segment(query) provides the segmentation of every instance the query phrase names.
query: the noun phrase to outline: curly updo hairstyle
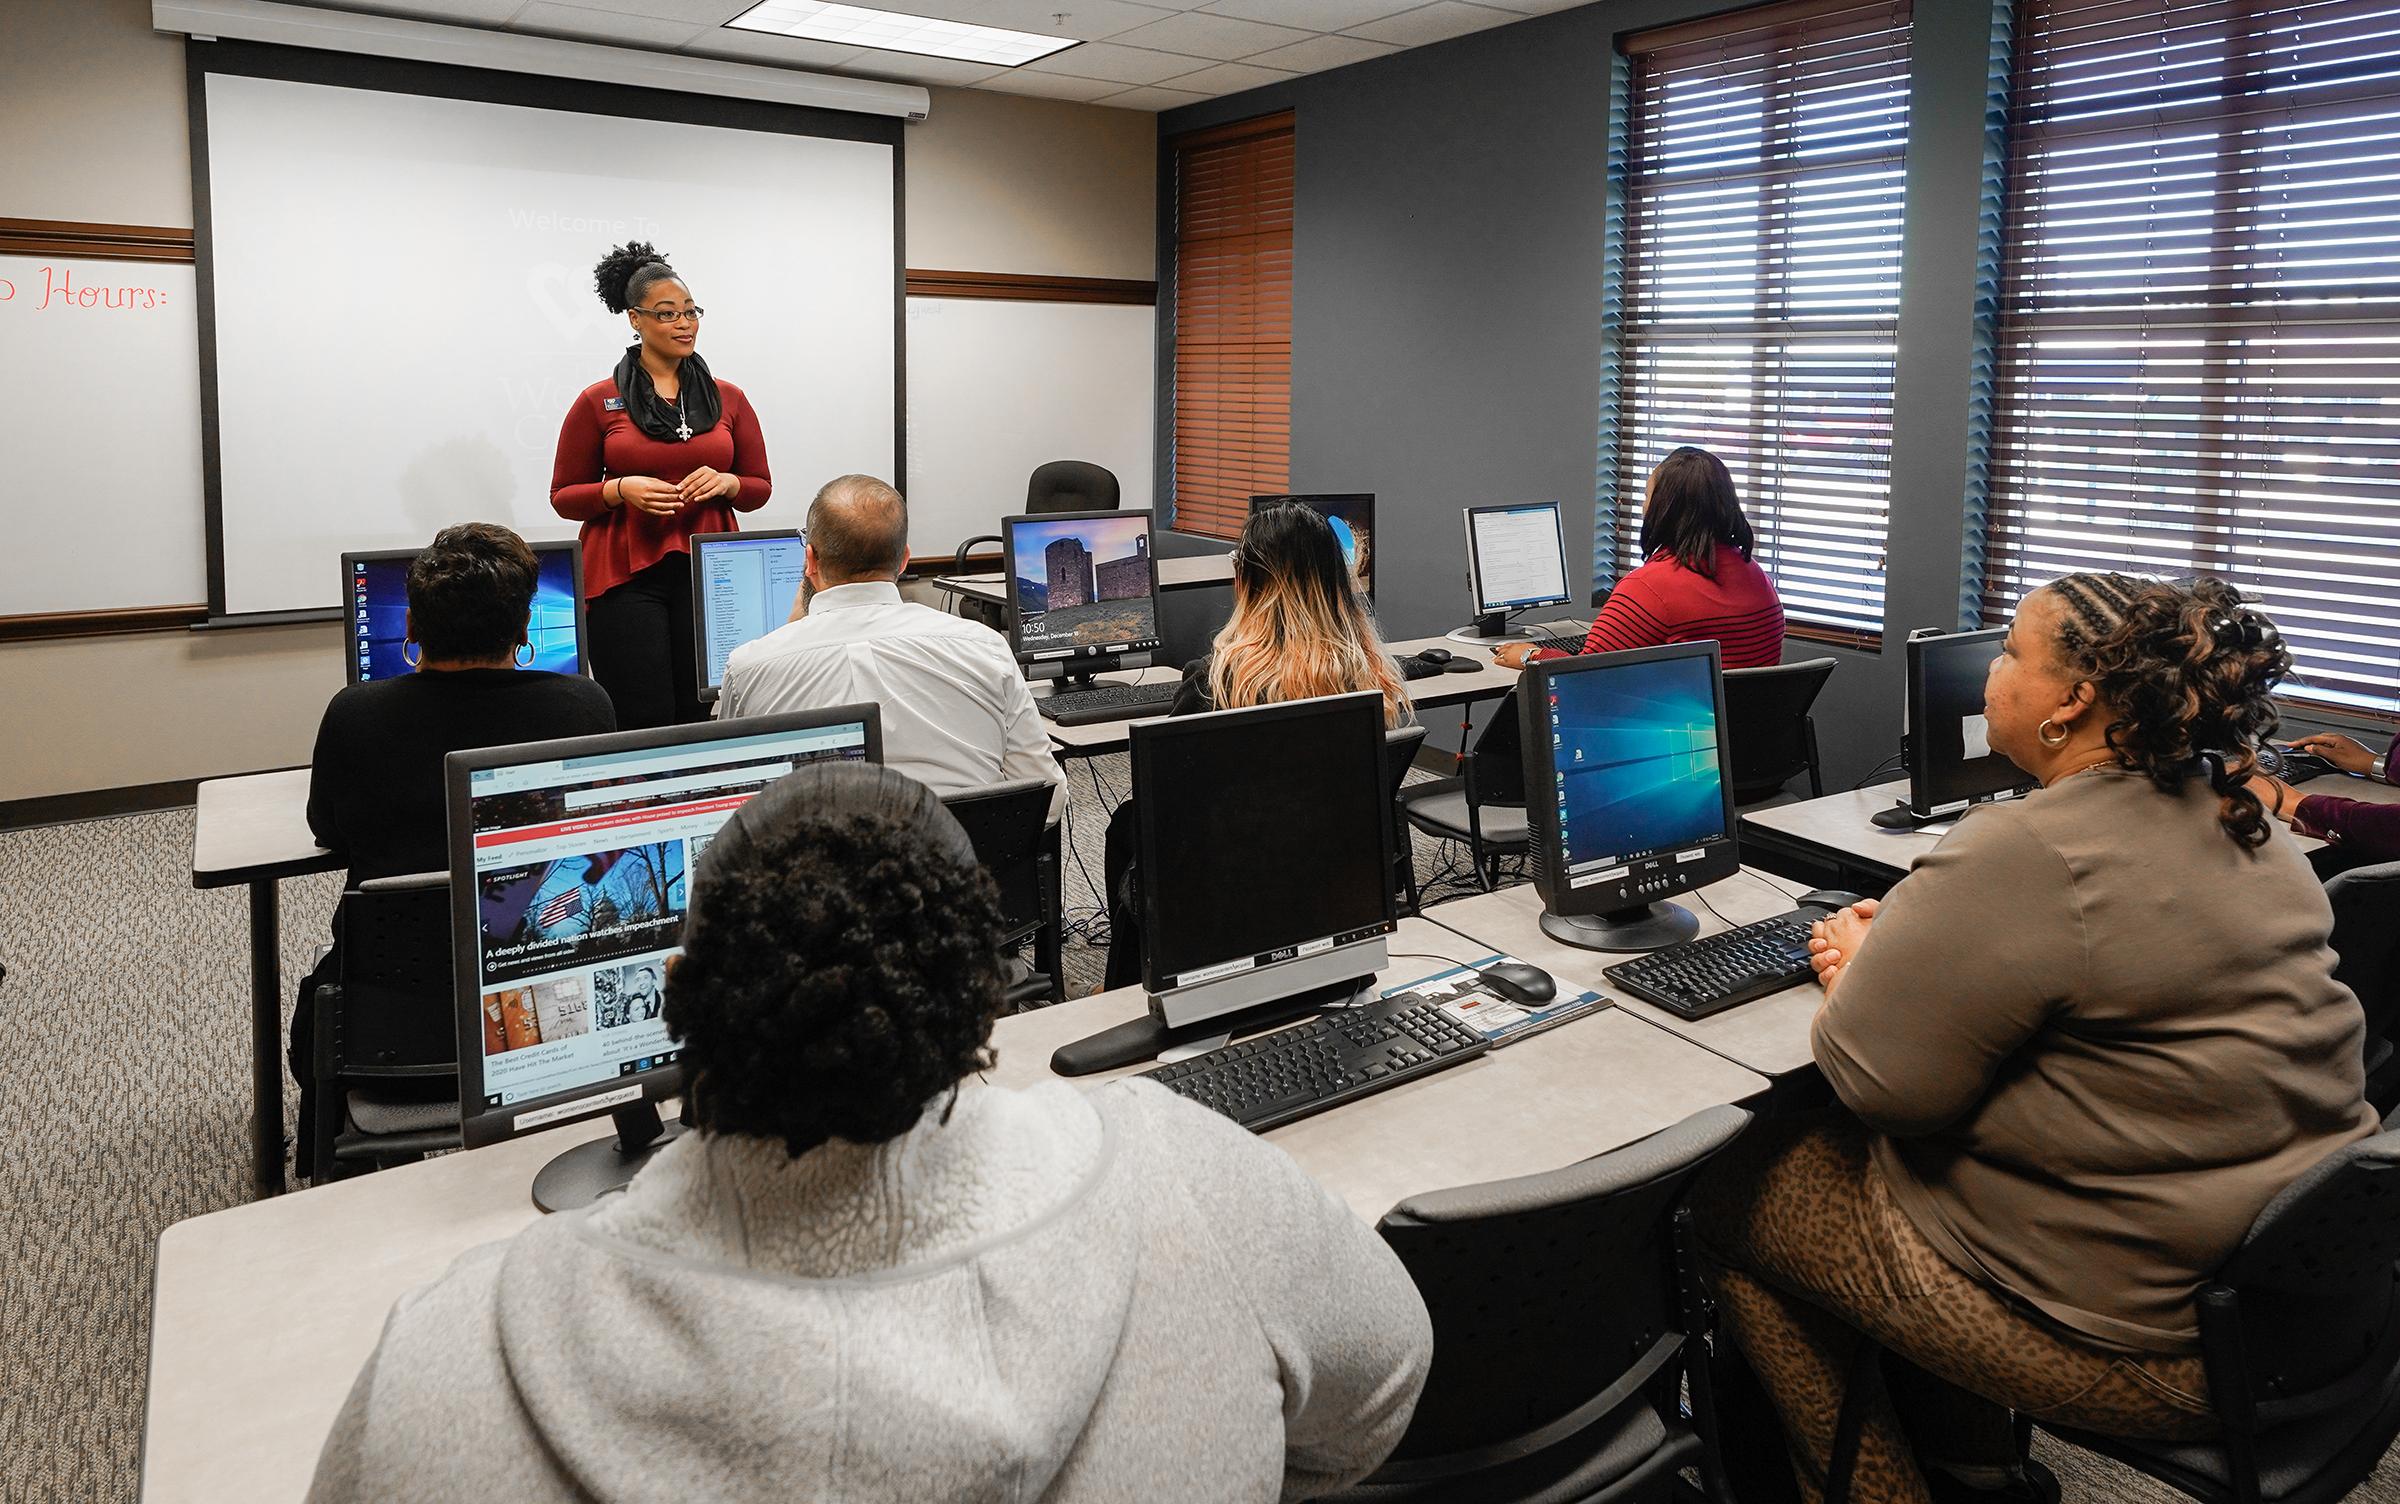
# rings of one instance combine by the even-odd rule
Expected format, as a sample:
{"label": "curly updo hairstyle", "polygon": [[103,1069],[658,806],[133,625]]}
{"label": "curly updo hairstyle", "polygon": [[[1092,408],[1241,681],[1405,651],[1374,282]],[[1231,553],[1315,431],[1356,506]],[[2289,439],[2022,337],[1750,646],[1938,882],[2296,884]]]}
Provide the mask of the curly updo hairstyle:
{"label": "curly updo hairstyle", "polygon": [[623,313],[642,303],[651,287],[663,281],[680,281],[679,276],[667,262],[665,254],[649,243],[636,241],[611,249],[598,263],[594,275],[596,290],[601,300],[611,313]]}
{"label": "curly updo hairstyle", "polygon": [[427,658],[442,660],[489,660],[510,655],[525,636],[540,566],[532,550],[518,534],[498,524],[472,523],[445,528],[412,562],[405,578],[412,634]]}
{"label": "curly updo hairstyle", "polygon": [[747,802],[711,842],[695,870],[680,959],[668,976],[663,1018],[684,1052],[686,1124],[778,1141],[795,1157],[832,1139],[876,1144],[906,1133],[933,1099],[992,1062],[986,1043],[1004,999],[1003,928],[996,891],[955,819],[923,785],[875,764],[840,762],[805,765]]}
{"label": "curly updo hairstyle", "polygon": [[2205,776],[2221,800],[2219,823],[2236,843],[2254,850],[2268,838],[2269,825],[2262,803],[2245,782],[2257,770],[2257,748],[2279,724],[2271,692],[2293,666],[2291,656],[2273,623],[2222,581],[2206,578],[2180,585],[2117,574],[2083,573],[2063,577],[2044,587],[2060,601],[2057,647],[2061,661],[2083,677],[2114,716],[2105,734],[2120,763],[2172,793],[2191,776]]}

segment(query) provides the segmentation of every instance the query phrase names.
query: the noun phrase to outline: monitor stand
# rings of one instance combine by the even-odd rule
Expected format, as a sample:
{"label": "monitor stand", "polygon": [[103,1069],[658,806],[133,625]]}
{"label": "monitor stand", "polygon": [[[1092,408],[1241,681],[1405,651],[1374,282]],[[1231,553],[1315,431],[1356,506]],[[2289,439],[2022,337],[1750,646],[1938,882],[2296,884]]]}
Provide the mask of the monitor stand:
{"label": "monitor stand", "polygon": [[1375,979],[1372,973],[1311,988],[1246,1009],[1172,1028],[1150,1013],[1058,1047],[1051,1058],[1051,1069],[1062,1076],[1080,1076],[1142,1063],[1178,1047],[1222,1038],[1263,1032],[1347,1003],[1372,986]]}
{"label": "monitor stand", "polygon": [[1535,635],[1528,630],[1509,627],[1507,612],[1490,612],[1478,616],[1469,626],[1454,630],[1446,634],[1447,639],[1474,646],[1496,647],[1514,641],[1531,641]]}
{"label": "monitor stand", "polygon": [[1919,813],[1907,801],[1903,800],[1871,815],[1870,820],[1874,826],[1888,830],[1913,831],[1934,824],[1953,820],[1963,813],[1966,805],[1945,807],[1929,813]]}
{"label": "monitor stand", "polygon": [[582,1209],[606,1194],[622,1190],[640,1168],[659,1150],[685,1132],[683,1123],[664,1124],[654,1103],[646,1098],[617,1108],[612,1115],[617,1135],[587,1142],[556,1156],[538,1172],[532,1187],[533,1202],[545,1213]]}
{"label": "monitor stand", "polygon": [[1052,694],[1068,694],[1091,690],[1097,686],[1096,676],[1103,673],[1118,671],[1124,666],[1121,654],[1077,660],[1061,666],[1061,673],[1053,682]]}
{"label": "monitor stand", "polygon": [[1560,915],[1544,910],[1538,924],[1547,937],[1584,949],[1612,952],[1640,952],[1660,949],[1697,938],[1700,925],[1696,915],[1681,905],[1663,901],[1597,915]]}

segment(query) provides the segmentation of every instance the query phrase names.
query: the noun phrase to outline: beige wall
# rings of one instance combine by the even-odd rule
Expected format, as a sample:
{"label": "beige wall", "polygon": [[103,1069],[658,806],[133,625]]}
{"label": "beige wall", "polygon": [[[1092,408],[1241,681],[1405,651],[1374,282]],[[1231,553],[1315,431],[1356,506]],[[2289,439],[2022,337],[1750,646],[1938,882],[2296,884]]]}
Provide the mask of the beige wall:
{"label": "beige wall", "polygon": [[[340,683],[338,626],[331,624],[0,645],[0,802],[306,763],[322,705]],[[1143,279],[1154,275],[1155,117],[1145,113],[936,88],[928,120],[909,128],[905,146],[907,263],[914,268]],[[0,49],[0,94],[9,124],[10,150],[0,154],[0,216],[180,226],[192,222],[182,42],[151,31],[148,0],[5,0],[8,46]]]}

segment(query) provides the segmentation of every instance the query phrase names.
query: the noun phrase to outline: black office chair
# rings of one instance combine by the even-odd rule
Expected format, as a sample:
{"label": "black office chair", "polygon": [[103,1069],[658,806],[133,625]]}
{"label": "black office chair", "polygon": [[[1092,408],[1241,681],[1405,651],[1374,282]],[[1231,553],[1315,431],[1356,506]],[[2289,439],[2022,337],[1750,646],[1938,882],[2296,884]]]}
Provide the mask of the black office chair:
{"label": "black office chair", "polygon": [[1114,511],[1120,506],[1120,485],[1114,473],[1092,462],[1076,460],[1055,460],[1036,467],[1029,480],[1026,503],[1027,513]]}
{"label": "black office chair", "polygon": [[2111,1458],[2207,1504],[2333,1504],[2367,1479],[2400,1433],[2400,1132],[2388,1131],[2333,1153],[2298,1179],[2263,1210],[2239,1248],[2198,1296],[2200,1334],[2210,1398],[2223,1430],[2218,1439],[2185,1443],[2129,1441],[2044,1425],[2055,1439]]}
{"label": "black office chair", "polygon": [[[996,631],[1005,632],[1007,628],[1006,608],[1000,604],[963,594],[953,597],[956,614],[982,623]],[[976,547],[984,543],[1001,544],[1004,540],[998,535],[978,535],[964,540],[954,552],[952,574],[963,575],[968,572],[970,559]],[[1008,587],[1009,573],[1007,561],[1002,559],[1002,580],[1004,589]]]}
{"label": "black office chair", "polygon": [[945,796],[942,801],[965,829],[977,855],[998,888],[1010,948],[1033,941],[1034,961],[1009,985],[1008,1000],[1013,1008],[1064,1002],[1061,839],[1060,826],[1048,819],[1053,785],[1039,779],[1011,781]]}
{"label": "black office chair", "polygon": [[2331,943],[2337,955],[2336,977],[2358,997],[2367,1019],[2366,1063],[2369,1099],[2381,1113],[2400,1107],[2400,1064],[2391,1035],[2395,1022],[2400,1020],[2400,861],[2349,868],[2327,879],[2324,887],[2334,915]]}
{"label": "black office chair", "polygon": [[[1511,1504],[1532,1500],[1611,1504],[1689,1497],[1677,1474],[1696,1466],[1712,1499],[1728,1499],[1716,1439],[1713,1397],[1701,1343],[1708,1322],[1680,1200],[1703,1165],[1745,1131],[1751,1114],[1719,1105],[1644,1140],[1549,1173],[1436,1192],[1403,1202],[1384,1217],[1378,1229],[1414,1279],[1431,1315],[1434,1337],[1431,1371],[1409,1427],[1382,1468],[1338,1499],[1354,1504]],[[1691,1420],[1684,1422],[1681,1391],[1688,1381]]]}
{"label": "black office chair", "polygon": [[1401,896],[1404,913],[1413,915],[1420,911],[1413,859],[1413,837],[1399,799],[1406,777],[1427,736],[1427,728],[1420,723],[1392,729],[1386,732],[1384,759],[1388,795],[1396,840],[1394,855],[1395,891]]}
{"label": "black office chair", "polygon": [[1409,825],[1439,839],[1465,841],[1479,881],[1485,892],[1495,889],[1499,859],[1528,850],[1524,763],[1516,692],[1512,690],[1502,699],[1463,760],[1462,776],[1428,781],[1402,790],[1398,796]]}
{"label": "black office chair", "polygon": [[1824,795],[1811,707],[1838,664],[1834,658],[1825,657],[1774,666],[1723,671],[1727,723],[1725,733],[1736,805],[1749,806],[1771,801],[1789,802],[1784,786],[1801,772],[1807,772],[1811,798]]}
{"label": "black office chair", "polygon": [[313,1181],[333,1180],[460,1146],[457,1064],[458,1035],[453,992],[449,878],[444,872],[369,880],[345,893],[340,910],[340,981],[316,989],[312,1072],[313,1122],[306,1124],[305,1169]]}

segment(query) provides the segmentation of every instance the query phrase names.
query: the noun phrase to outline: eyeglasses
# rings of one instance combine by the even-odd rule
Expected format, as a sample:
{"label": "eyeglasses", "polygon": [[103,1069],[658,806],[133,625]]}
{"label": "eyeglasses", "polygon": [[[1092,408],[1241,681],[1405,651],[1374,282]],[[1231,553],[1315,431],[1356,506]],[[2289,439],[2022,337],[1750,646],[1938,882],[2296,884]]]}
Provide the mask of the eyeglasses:
{"label": "eyeglasses", "polygon": [[631,310],[661,324],[677,323],[688,320],[696,324],[704,317],[704,309],[695,306],[679,310],[657,310],[638,308]]}

